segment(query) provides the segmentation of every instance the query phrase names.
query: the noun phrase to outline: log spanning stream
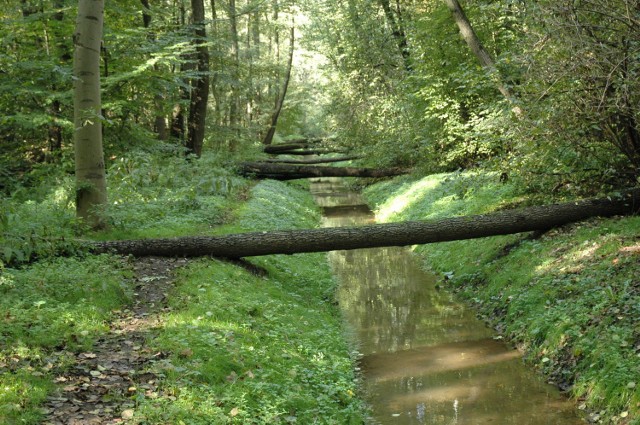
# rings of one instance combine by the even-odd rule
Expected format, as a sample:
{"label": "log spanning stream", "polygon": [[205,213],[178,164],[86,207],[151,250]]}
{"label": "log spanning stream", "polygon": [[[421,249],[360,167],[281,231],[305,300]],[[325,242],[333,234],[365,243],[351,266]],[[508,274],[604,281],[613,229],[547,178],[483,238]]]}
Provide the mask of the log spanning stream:
{"label": "log spanning stream", "polygon": [[[492,425],[568,425],[584,423],[571,402],[563,398],[555,388],[545,383],[523,364],[520,353],[494,339],[494,334],[468,310],[454,300],[451,295],[437,289],[434,277],[421,269],[416,258],[405,248],[392,247],[330,252],[330,260],[339,282],[338,299],[362,355],[361,364],[367,401],[372,407],[372,424],[425,425],[453,424]],[[324,226],[334,226],[368,224],[374,221],[374,216],[357,194],[348,191],[336,179],[313,182],[311,188],[317,203],[325,210]]]}

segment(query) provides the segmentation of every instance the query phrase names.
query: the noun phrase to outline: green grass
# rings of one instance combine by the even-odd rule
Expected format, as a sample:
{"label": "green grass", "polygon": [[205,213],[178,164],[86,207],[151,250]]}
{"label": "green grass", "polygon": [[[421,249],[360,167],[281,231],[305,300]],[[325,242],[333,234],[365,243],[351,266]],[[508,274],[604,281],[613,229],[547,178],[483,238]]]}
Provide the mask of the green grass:
{"label": "green grass", "polygon": [[[166,317],[166,327],[151,344],[170,356],[155,366],[164,378],[162,395],[155,399],[137,398],[136,419],[142,423],[308,423],[361,423],[365,409],[356,395],[354,365],[334,299],[334,284],[324,254],[261,257],[251,261],[268,271],[268,278],[254,276],[240,267],[210,259],[197,261],[183,271],[169,301],[174,311]],[[84,232],[83,225],[74,218],[72,181],[61,173],[52,173],[39,187],[18,189],[11,197],[0,198],[0,386],[0,424],[38,424],[43,418],[40,406],[55,387],[52,379],[71,365],[76,354],[91,348],[97,338],[105,335],[112,317],[131,303],[134,282],[129,260],[110,255],[86,256],[72,240]],[[83,236],[98,239],[167,237],[319,226],[319,214],[303,184],[266,181],[252,187],[251,181],[235,176],[221,159],[211,154],[191,163],[178,156],[133,152],[129,157],[115,160],[109,171],[109,207],[104,211],[111,228],[107,231]],[[56,257],[62,251],[69,256]]]}
{"label": "green grass", "polygon": [[[258,277],[239,267],[213,260],[199,260],[181,272],[171,302],[174,309],[161,333],[153,343],[156,349],[169,353],[169,358],[158,364],[158,371],[167,377],[163,384],[164,397],[140,401],[136,417],[137,423],[240,424],[314,423],[329,424],[362,423],[364,411],[361,401],[354,395],[357,391],[353,360],[343,334],[342,321],[333,300],[334,283],[324,254],[300,254],[288,256],[278,255],[253,259],[255,264],[267,270],[267,277]],[[233,229],[259,230],[317,226],[318,210],[311,202],[309,194],[282,183],[267,180],[252,189],[252,197],[239,213]]]}
{"label": "green grass", "polygon": [[[640,244],[640,217],[595,219],[554,230],[537,239],[529,240],[523,234],[418,246],[415,251],[425,259],[426,266],[439,273],[452,277],[447,284],[476,306],[482,315],[525,352],[527,360],[554,382],[571,389],[571,394],[580,404],[601,417],[603,423],[640,423],[640,397],[637,385],[640,381]],[[426,178],[404,177],[370,187],[364,192],[370,202],[378,207],[379,216],[389,221],[440,218],[450,216],[482,213],[531,202],[518,194],[513,187],[498,182],[497,176],[481,174],[436,174]]]}

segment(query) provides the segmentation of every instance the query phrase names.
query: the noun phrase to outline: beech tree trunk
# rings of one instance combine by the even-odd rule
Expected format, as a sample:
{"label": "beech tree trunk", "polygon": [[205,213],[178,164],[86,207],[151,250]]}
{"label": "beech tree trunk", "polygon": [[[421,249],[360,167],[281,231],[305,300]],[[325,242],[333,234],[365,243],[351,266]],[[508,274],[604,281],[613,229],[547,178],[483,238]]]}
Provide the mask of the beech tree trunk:
{"label": "beech tree trunk", "polygon": [[640,209],[640,189],[635,189],[615,198],[594,199],[544,206],[502,211],[490,214],[460,217],[438,220],[303,230],[287,230],[267,232],[255,232],[212,237],[183,237],[179,238],[100,242],[88,243],[94,253],[114,252],[122,255],[185,257],[210,256],[228,258],[236,258],[265,255],[331,251],[390,246],[402,246],[460,240],[533,231],[539,231],[597,216],[608,216],[637,213]]}
{"label": "beech tree trunk", "polygon": [[76,214],[93,228],[104,227],[98,209],[107,203],[106,177],[102,139],[102,123],[100,83],[100,55],[102,39],[104,0],[80,0],[79,2],[74,41],[75,46],[73,68],[74,128],[75,169],[76,181]]}
{"label": "beech tree trunk", "polygon": [[241,164],[240,173],[246,176],[253,176],[259,178],[268,178],[276,180],[288,180],[304,178],[325,177],[387,177],[407,174],[408,170],[399,168],[381,169],[346,167],[316,166],[308,165],[299,165],[257,162],[248,162]]}

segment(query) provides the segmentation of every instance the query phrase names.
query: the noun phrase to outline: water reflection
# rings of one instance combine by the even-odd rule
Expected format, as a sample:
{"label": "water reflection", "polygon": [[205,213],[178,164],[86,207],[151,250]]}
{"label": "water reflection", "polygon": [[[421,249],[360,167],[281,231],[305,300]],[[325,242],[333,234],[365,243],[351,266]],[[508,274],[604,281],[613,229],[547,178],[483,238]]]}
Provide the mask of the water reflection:
{"label": "water reflection", "polygon": [[[368,399],[373,409],[372,424],[430,424],[567,425],[583,423],[576,414],[572,404],[560,397],[555,388],[543,383],[523,366],[519,353],[492,339],[492,332],[447,293],[437,289],[433,277],[422,270],[413,256],[404,248],[376,248],[348,251],[334,251],[329,254],[336,275],[341,283],[338,298],[346,319],[353,329],[360,349]],[[325,226],[337,226],[367,224],[375,219],[357,194],[346,191],[338,180],[314,182],[311,190],[326,213]]]}

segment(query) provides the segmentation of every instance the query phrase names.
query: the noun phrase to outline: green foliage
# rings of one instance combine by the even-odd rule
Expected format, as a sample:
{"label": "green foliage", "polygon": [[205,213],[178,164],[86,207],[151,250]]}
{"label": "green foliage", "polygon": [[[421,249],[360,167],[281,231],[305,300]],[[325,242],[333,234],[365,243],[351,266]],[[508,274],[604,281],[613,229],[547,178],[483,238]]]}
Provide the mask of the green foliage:
{"label": "green foliage", "polygon": [[237,176],[230,171],[230,157],[224,158],[220,155],[206,153],[199,160],[185,161],[184,157],[170,153],[162,154],[156,150],[131,152],[126,156],[115,159],[109,171],[109,181],[110,205],[105,212],[112,229],[100,238],[125,237],[160,237],[212,232],[212,228],[224,222],[233,199],[241,194],[247,187],[248,181]]}
{"label": "green foliage", "polygon": [[[637,317],[640,304],[637,274],[637,258],[639,250],[637,239],[640,223],[637,217],[597,219],[554,230],[535,240],[516,235],[417,246],[416,252],[423,256],[428,267],[447,276],[449,285],[476,306],[485,319],[526,352],[528,361],[561,387],[571,390],[573,396],[584,400],[584,407],[597,414],[604,421],[638,417],[639,397],[635,386],[640,379]],[[364,193],[379,209],[379,216],[385,220],[432,218],[454,215],[480,213],[531,202],[518,196],[512,186],[496,183],[496,176],[471,173],[435,175],[424,179],[405,177],[371,187]]]}
{"label": "green foliage", "polygon": [[[284,423],[362,423],[363,407],[355,396],[356,386],[352,363],[342,330],[342,322],[333,302],[334,283],[324,254],[299,254],[288,256],[280,255],[251,260],[268,271],[267,277],[258,277],[239,267],[213,260],[195,262],[180,273],[178,286],[172,296],[173,311],[159,337],[153,342],[158,350],[170,353],[168,358],[157,364],[158,372],[165,376],[163,392],[168,396],[142,400],[135,419],[139,423],[250,423],[261,424]],[[314,225],[317,221],[318,214],[308,194],[283,183],[267,181],[256,186],[246,207],[238,212],[237,225],[244,230],[266,230]]]}
{"label": "green foliage", "polygon": [[14,193],[13,197],[9,198],[0,197],[0,264],[16,265],[28,262],[38,258],[43,258],[64,253],[72,253],[76,251],[76,245],[72,240],[76,232],[80,227],[76,221],[71,205],[72,192],[70,178],[59,178],[56,184],[43,186],[37,191],[20,190]]}

